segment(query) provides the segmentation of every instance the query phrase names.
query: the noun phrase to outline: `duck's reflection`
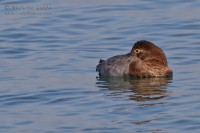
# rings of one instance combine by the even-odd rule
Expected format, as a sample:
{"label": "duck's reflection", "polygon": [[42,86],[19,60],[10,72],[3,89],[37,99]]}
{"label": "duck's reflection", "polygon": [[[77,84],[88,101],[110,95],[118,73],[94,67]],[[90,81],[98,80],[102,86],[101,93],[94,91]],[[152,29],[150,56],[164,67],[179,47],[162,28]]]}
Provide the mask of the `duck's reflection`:
{"label": "duck's reflection", "polygon": [[97,86],[102,88],[106,88],[110,90],[114,90],[118,92],[116,93],[112,93],[113,95],[117,94],[116,95],[127,93],[131,93],[127,97],[131,100],[138,101],[145,101],[156,100],[161,99],[169,95],[168,94],[167,88],[168,84],[172,82],[172,79],[166,78],[153,78],[137,79],[127,78],[109,77],[98,77],[97,80]]}

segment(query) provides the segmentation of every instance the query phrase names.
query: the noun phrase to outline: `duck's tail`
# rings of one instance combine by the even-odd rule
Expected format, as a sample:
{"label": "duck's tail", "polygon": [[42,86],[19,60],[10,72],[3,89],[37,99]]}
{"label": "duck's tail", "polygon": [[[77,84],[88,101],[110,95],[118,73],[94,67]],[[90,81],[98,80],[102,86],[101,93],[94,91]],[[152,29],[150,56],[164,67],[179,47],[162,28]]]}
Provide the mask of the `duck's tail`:
{"label": "duck's tail", "polygon": [[96,67],[96,71],[99,72],[100,72],[101,66],[104,61],[104,60],[101,59],[100,58],[99,63]]}

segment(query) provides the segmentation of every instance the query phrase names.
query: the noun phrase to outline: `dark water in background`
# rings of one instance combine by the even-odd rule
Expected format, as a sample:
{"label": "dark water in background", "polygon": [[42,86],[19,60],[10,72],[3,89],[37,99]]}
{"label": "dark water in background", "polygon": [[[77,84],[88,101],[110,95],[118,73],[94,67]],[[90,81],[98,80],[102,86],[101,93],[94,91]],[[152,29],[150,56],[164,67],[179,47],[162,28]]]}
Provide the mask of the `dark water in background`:
{"label": "dark water in background", "polygon": [[[124,132],[147,132],[158,133],[187,132],[196,133],[200,132],[200,87],[200,14],[200,1],[196,0],[191,1],[181,0],[142,1],[130,0],[123,1],[117,0],[87,1],[43,0],[2,0],[0,3],[0,12],[1,16],[0,23],[0,121],[0,132],[5,133],[38,133],[85,132],[89,133]],[[138,80],[118,78],[102,79],[96,79],[95,67],[101,57],[104,59],[114,55],[127,53],[131,48],[134,41],[145,39],[154,42],[165,51],[170,65],[174,71],[174,75],[173,79],[152,79]]]}

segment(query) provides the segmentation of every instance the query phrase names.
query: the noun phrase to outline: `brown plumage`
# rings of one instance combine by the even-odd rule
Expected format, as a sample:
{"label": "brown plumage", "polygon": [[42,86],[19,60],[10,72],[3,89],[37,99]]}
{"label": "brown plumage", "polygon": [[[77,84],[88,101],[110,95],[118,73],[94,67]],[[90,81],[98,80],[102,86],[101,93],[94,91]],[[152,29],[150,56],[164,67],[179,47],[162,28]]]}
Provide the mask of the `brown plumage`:
{"label": "brown plumage", "polygon": [[171,71],[173,70],[168,67],[168,63],[165,55],[161,48],[160,48],[151,42],[143,40],[135,43],[130,53],[123,55],[118,55],[110,58],[106,60],[100,60],[99,63],[96,68],[96,71],[98,71],[100,76],[121,76],[142,77],[171,77],[173,72]]}

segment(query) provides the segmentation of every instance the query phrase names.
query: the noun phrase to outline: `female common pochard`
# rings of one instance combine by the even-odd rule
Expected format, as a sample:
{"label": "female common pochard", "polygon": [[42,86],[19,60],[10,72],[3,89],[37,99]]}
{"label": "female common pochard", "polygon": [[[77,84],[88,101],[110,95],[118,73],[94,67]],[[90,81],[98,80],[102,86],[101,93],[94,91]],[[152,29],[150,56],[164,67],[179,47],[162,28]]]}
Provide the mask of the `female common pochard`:
{"label": "female common pochard", "polygon": [[162,50],[162,49],[157,46],[153,43],[148,41],[142,40],[136,42],[129,53],[127,54],[114,56],[105,60],[100,59],[99,63],[96,67],[96,71],[99,72],[100,77],[101,76],[121,76],[140,77],[140,78],[147,77],[172,77],[173,72],[171,68],[169,66],[168,68],[168,63],[165,54]]}

